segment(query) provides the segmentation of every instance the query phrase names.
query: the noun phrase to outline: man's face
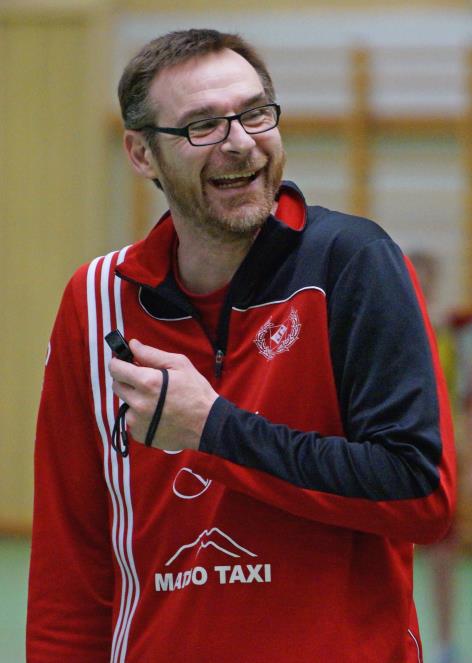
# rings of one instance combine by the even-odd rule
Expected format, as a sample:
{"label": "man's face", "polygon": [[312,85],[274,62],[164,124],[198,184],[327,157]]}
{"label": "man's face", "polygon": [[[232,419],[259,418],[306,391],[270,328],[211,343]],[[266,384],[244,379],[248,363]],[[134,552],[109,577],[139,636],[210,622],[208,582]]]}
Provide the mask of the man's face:
{"label": "man's face", "polygon": [[[281,180],[285,158],[280,134],[277,128],[261,134],[248,135],[238,121],[232,121],[230,134],[224,142],[208,146],[192,146],[186,137],[158,134],[158,145],[153,148],[157,174],[173,214],[189,224],[216,236],[252,233],[263,224],[274,204],[274,198]],[[157,109],[157,125],[169,127],[182,127],[190,122],[211,117],[235,114],[270,101],[265,96],[263,86],[255,69],[243,58],[232,50],[202,56],[162,71],[150,87],[150,100]]]}

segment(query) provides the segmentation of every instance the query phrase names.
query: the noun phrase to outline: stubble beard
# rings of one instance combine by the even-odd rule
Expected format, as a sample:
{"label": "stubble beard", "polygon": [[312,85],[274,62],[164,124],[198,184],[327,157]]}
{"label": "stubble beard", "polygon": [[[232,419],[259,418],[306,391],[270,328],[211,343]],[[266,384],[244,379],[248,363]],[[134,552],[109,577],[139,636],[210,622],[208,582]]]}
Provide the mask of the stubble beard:
{"label": "stubble beard", "polygon": [[[218,198],[217,192],[211,192],[209,183],[201,188],[190,188],[164,161],[161,154],[156,153],[155,157],[161,169],[160,181],[170,207],[183,219],[196,230],[212,238],[227,241],[236,241],[254,236],[264,223],[270,214],[281,182],[286,158],[284,150],[281,146],[279,151],[270,158],[259,177],[264,179],[263,189],[255,192],[235,194],[222,202]],[[234,164],[241,173],[253,169],[250,162]]]}

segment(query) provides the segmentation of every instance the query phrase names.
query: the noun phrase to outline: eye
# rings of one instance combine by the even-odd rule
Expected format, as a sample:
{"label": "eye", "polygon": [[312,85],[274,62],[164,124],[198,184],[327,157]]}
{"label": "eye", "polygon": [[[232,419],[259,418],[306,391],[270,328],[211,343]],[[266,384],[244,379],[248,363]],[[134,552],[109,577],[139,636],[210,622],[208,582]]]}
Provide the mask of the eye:
{"label": "eye", "polygon": [[246,122],[250,122],[252,120],[258,120],[262,117],[264,117],[264,109],[262,108],[252,108],[252,109],[245,112],[244,114],[244,118]]}
{"label": "eye", "polygon": [[201,137],[210,134],[221,126],[224,121],[219,118],[210,118],[203,120],[194,122],[189,125],[189,133],[193,136],[197,136]]}
{"label": "eye", "polygon": [[261,107],[259,108],[251,109],[245,112],[242,116],[243,123],[252,126],[256,126],[261,124],[267,121],[273,121],[273,113],[271,107]]}

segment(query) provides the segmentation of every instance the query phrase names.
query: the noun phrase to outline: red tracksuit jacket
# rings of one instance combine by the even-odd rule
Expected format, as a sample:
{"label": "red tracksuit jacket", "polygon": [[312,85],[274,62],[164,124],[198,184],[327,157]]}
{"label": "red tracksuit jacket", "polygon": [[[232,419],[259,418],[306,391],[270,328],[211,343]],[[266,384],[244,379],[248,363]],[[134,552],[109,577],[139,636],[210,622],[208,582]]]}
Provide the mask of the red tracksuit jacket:
{"label": "red tracksuit jacket", "polygon": [[[94,261],[77,271],[66,289],[51,338],[38,423],[34,523],[30,579],[27,645],[29,663],[341,663],[411,663],[421,661],[421,648],[412,593],[412,542],[433,542],[448,530],[454,499],[454,456],[449,412],[431,330],[407,260],[383,230],[368,220],[307,206],[295,186],[283,184],[277,217],[270,217],[232,281],[221,314],[216,341],[211,342],[190,303],[177,286],[171,269],[175,233],[170,215],[165,215],[144,241]],[[123,458],[109,446],[117,407],[107,367],[111,355],[102,337],[114,327],[156,348],[186,354],[220,394],[209,415],[198,451],[164,452],[130,440],[130,456]]]}

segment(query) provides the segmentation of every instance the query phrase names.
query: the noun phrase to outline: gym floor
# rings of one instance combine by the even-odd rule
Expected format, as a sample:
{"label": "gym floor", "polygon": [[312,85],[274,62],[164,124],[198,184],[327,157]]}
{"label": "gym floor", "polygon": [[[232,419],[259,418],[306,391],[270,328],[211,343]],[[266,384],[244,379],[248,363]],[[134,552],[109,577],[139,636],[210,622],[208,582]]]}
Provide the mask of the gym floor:
{"label": "gym floor", "polygon": [[[0,585],[2,598],[0,610],[0,663],[25,663],[24,643],[25,615],[27,591],[27,578],[29,555],[29,540],[20,539],[0,538]],[[466,558],[458,563],[455,576],[454,634],[460,663],[472,663],[472,558]],[[424,652],[424,663],[434,663],[435,659],[436,636],[434,599],[431,594],[431,574],[427,556],[418,550],[415,568],[415,594],[422,635]]]}

